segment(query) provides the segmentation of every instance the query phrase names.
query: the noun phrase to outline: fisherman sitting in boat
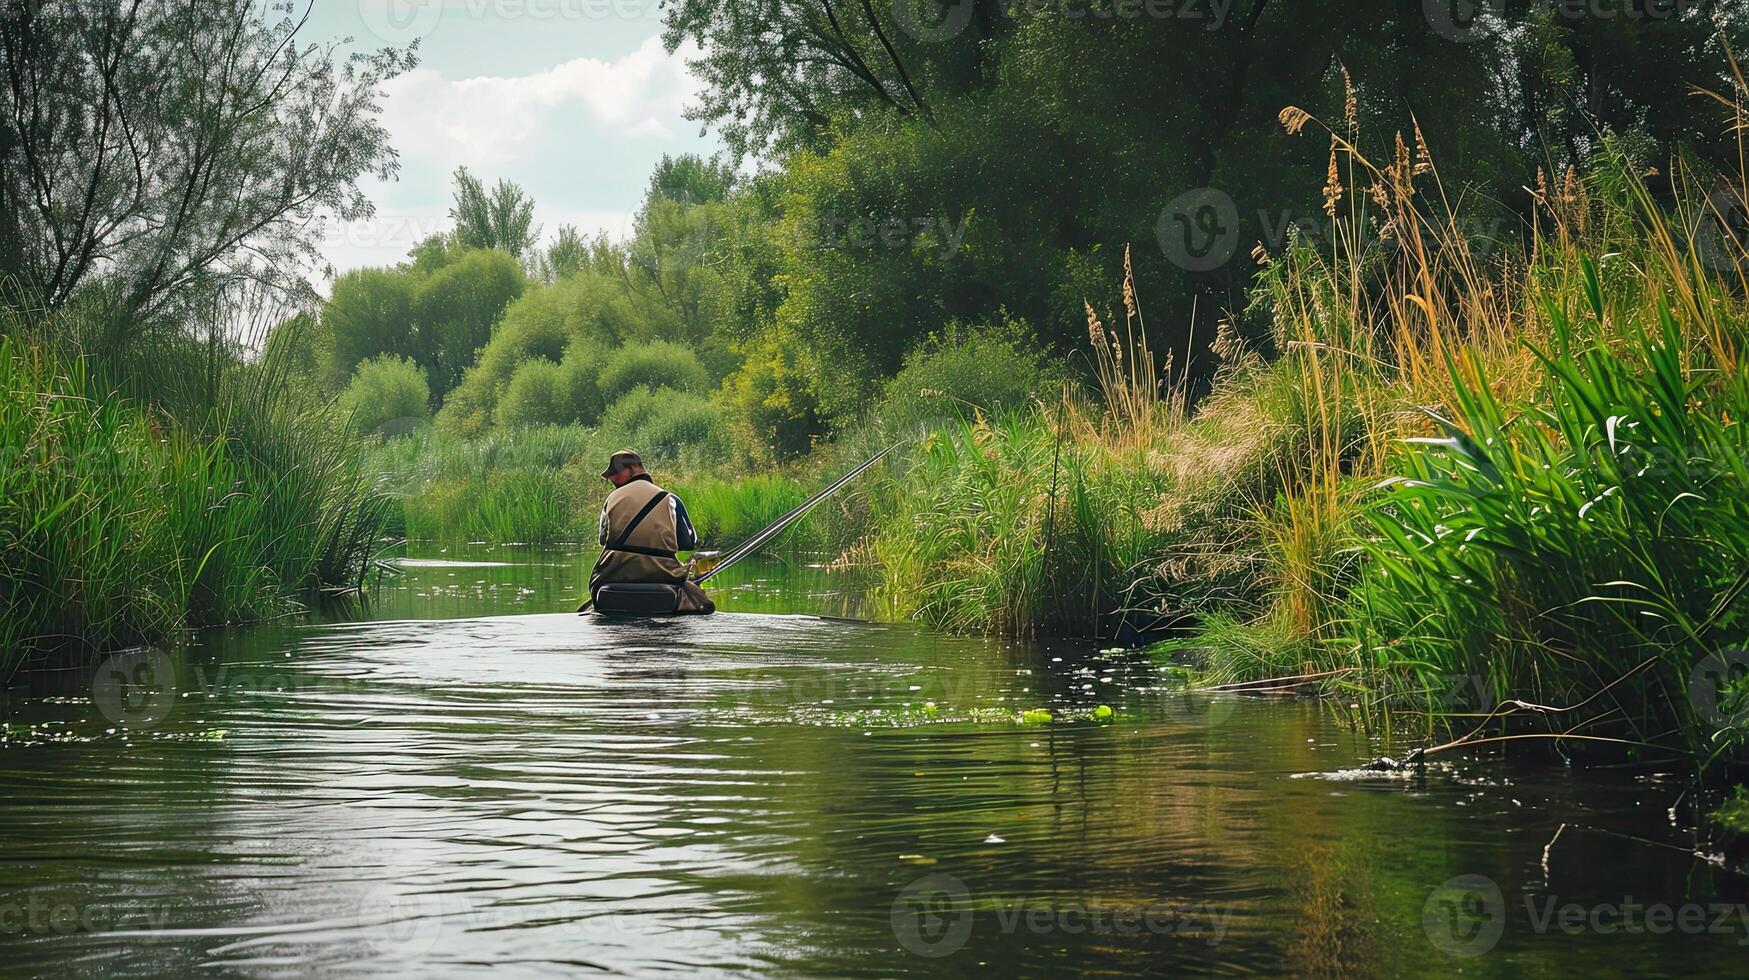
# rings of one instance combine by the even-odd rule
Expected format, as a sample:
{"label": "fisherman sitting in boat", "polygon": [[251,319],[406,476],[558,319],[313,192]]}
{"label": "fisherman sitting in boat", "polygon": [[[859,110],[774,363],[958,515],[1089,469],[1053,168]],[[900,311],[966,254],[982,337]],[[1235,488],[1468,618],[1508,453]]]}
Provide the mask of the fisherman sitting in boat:
{"label": "fisherman sitting in boat", "polygon": [[615,486],[604,502],[600,520],[599,540],[603,550],[591,574],[590,593],[599,609],[610,612],[613,602],[603,602],[601,586],[618,583],[632,586],[661,585],[678,591],[677,605],[670,612],[704,614],[714,612],[714,604],[697,584],[691,581],[691,567],[678,561],[676,551],[696,551],[699,539],[680,498],[654,484],[636,451],[623,450],[613,453],[602,477]]}

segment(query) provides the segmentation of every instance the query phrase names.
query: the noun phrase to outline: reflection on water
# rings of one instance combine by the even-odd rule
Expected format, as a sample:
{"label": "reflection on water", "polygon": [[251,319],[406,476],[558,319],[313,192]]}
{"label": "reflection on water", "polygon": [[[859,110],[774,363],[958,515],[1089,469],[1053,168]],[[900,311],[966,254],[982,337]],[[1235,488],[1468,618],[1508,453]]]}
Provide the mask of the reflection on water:
{"label": "reflection on water", "polygon": [[[577,564],[561,556],[530,564],[417,564],[372,607],[383,622],[285,625],[211,637],[193,650],[116,659],[75,696],[15,696],[0,766],[0,971],[8,974],[289,975],[355,969],[413,975],[631,973],[841,976],[1252,973],[1738,973],[1749,917],[1666,814],[1681,785],[1654,774],[1434,768],[1425,780],[1294,778],[1350,768],[1378,751],[1321,704],[1188,695],[1137,656],[938,637],[907,628],[763,613],[620,624],[553,612],[574,601]],[[855,603],[825,574],[749,568],[723,605],[853,613]],[[1088,720],[1102,704],[1115,710],[1111,722],[1023,723],[1028,710]],[[419,621],[449,611],[476,618]]]}
{"label": "reflection on water", "polygon": [[[392,559],[394,572],[376,577],[371,597],[362,612],[365,618],[426,620],[573,610],[583,600],[588,573],[599,551],[595,547],[558,550],[483,545],[446,547],[411,558]],[[725,569],[709,581],[709,588],[720,609],[743,612],[808,613],[849,617],[863,615],[862,594],[845,574],[828,574],[814,559],[800,558],[750,560]],[[338,620],[359,618],[358,608],[331,610],[324,618]]]}

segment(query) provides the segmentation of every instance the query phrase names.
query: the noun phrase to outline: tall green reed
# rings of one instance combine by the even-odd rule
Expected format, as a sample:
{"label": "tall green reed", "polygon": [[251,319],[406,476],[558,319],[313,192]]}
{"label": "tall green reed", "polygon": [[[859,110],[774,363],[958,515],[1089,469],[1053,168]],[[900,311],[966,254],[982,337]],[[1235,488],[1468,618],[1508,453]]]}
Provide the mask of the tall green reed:
{"label": "tall green reed", "polygon": [[1368,514],[1376,534],[1365,545],[1370,564],[1353,597],[1354,635],[1368,666],[1412,674],[1428,690],[1439,690],[1440,678],[1475,677],[1495,699],[1522,698],[1553,706],[1590,705],[1581,717],[1563,718],[1566,725],[1595,719],[1640,743],[1682,742],[1699,756],[1741,747],[1744,730],[1707,714],[1726,691],[1699,698],[1691,687],[1698,664],[1743,651],[1749,632],[1749,441],[1739,420],[1749,415],[1749,395],[1740,376],[1713,370],[1667,304],[1657,306],[1653,324],[1636,319],[1612,343],[1601,291],[1587,290],[1586,323],[1581,325],[1551,296],[1547,307],[1555,344],[1534,352],[1545,373],[1547,399],[1514,411],[1502,403],[1473,359],[1453,359],[1454,416],[1435,418],[1442,435],[1415,439],[1405,470]]}
{"label": "tall green reed", "polygon": [[0,449],[8,493],[0,502],[0,577],[8,599],[0,613],[0,635],[9,665],[44,655],[162,641],[180,628],[251,620],[295,610],[314,592],[356,590],[381,543],[386,501],[330,407],[311,399],[272,356],[251,359],[236,335],[217,331],[200,341],[168,324],[130,332],[130,347],[97,357],[78,352],[94,330],[79,307],[44,317],[7,310],[0,345]]}

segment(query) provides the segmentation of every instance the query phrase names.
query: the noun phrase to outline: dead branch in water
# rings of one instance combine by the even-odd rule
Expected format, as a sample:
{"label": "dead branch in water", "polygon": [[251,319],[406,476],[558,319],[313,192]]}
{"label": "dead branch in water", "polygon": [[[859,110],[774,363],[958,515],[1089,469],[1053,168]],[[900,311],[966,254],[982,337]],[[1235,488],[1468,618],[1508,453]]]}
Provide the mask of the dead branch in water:
{"label": "dead branch in water", "polygon": [[1271,678],[1253,681],[1231,683],[1193,689],[1200,693],[1227,692],[1243,693],[1247,692],[1260,693],[1295,687],[1300,687],[1313,681],[1332,678],[1356,672],[1357,668],[1349,667],[1324,672]]}

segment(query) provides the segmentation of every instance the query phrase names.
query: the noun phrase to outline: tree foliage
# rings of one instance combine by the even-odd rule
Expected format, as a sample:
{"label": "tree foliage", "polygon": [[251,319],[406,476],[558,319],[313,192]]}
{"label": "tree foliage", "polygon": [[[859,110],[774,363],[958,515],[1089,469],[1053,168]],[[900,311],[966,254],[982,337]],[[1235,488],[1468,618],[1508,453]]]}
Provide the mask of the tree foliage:
{"label": "tree foliage", "polygon": [[34,304],[56,309],[96,285],[113,301],[118,331],[190,299],[199,288],[245,278],[296,281],[298,268],[316,252],[323,211],[342,222],[368,216],[373,208],[357,184],[366,175],[389,179],[398,167],[378,115],[381,83],[413,65],[411,54],[392,50],[346,56],[301,39],[302,21],[246,0],[169,3],[146,0],[6,0],[0,7],[0,230],[10,268]]}
{"label": "tree foliage", "polygon": [[409,359],[392,355],[383,355],[365,361],[359,365],[342,398],[342,405],[347,410],[356,431],[388,437],[406,434],[426,422],[429,417],[429,390],[425,371]]}
{"label": "tree foliage", "polygon": [[[1424,145],[1438,162],[1447,198],[1462,205],[1482,242],[1522,235],[1530,209],[1526,174],[1582,172],[1608,139],[1638,143],[1653,166],[1682,151],[1713,158],[1729,148],[1713,107],[1691,96],[1691,86],[1726,87],[1728,66],[1715,32],[1741,43],[1749,10],[1705,0],[1653,17],[1601,17],[1538,5],[1486,4],[1475,23],[1446,24],[1418,2],[1364,0],[1335,6],[1251,0],[1225,5],[1172,5],[1166,18],[1147,5],[1054,5],[804,2],[787,0],[688,0],[669,9],[667,43],[698,46],[697,67],[708,86],[694,114],[724,129],[734,149],[778,159],[781,168],[739,186],[720,210],[722,228],[705,260],[723,271],[713,300],[719,331],[735,338],[743,362],[730,386],[764,443],[798,445],[774,433],[813,415],[830,427],[858,418],[911,349],[949,322],[981,322],[1001,307],[1034,326],[1046,353],[1067,353],[1084,335],[1083,298],[1108,316],[1117,302],[1124,245],[1134,244],[1136,286],[1149,300],[1157,347],[1179,351],[1180,370],[1212,370],[1190,341],[1214,336],[1215,318],[1247,307],[1254,246],[1278,252],[1294,234],[1328,237],[1321,197],[1329,146],[1283,132],[1281,109],[1297,104],[1345,131]],[[1186,193],[1206,193],[1230,205],[1214,215],[1174,210]]]}
{"label": "tree foliage", "polygon": [[481,180],[460,166],[454,173],[455,196],[449,214],[454,224],[453,234],[456,242],[466,248],[500,250],[520,259],[528,254],[539,238],[540,227],[533,223],[534,203],[517,184],[501,179],[489,192]]}
{"label": "tree foliage", "polygon": [[391,269],[357,269],[336,279],[322,313],[323,326],[333,345],[332,379],[346,379],[362,360],[392,353],[412,360],[428,374],[432,395],[440,401],[461,381],[464,372],[491,336],[493,325],[507,306],[523,292],[524,280],[518,262],[503,252],[460,248],[424,251],[415,263]]}

